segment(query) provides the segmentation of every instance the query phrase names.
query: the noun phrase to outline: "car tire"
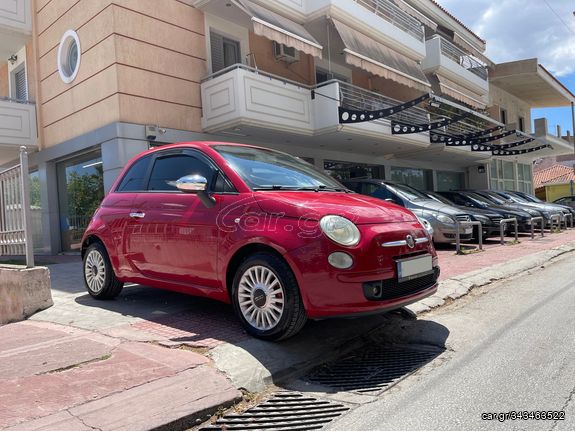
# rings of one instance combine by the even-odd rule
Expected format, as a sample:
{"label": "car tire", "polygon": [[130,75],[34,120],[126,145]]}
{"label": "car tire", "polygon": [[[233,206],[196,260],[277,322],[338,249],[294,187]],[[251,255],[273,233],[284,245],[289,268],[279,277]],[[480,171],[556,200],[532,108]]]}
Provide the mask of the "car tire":
{"label": "car tire", "polygon": [[118,280],[113,269],[107,252],[103,244],[98,242],[90,245],[84,254],[83,265],[83,277],[86,288],[91,296],[96,299],[113,299],[119,295],[123,287],[123,283]]}
{"label": "car tire", "polygon": [[247,257],[240,265],[235,274],[232,287],[232,300],[235,311],[247,332],[251,335],[264,340],[275,341],[286,339],[298,333],[306,323],[307,319],[296,278],[287,263],[280,257],[272,254],[259,252]]}

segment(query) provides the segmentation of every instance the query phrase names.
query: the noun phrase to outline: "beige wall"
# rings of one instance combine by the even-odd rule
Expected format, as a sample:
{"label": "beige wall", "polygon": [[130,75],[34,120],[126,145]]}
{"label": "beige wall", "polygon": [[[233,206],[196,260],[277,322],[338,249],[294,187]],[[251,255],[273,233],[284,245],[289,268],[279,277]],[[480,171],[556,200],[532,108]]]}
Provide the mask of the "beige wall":
{"label": "beige wall", "polygon": [[[36,0],[37,17],[38,76],[40,83],[39,107],[44,131],[43,147],[49,147],[115,121],[123,121],[144,124],[157,124],[163,127],[199,131],[201,114],[199,86],[200,78],[206,74],[203,14],[178,0],[53,0]],[[60,79],[57,69],[57,55],[58,45],[63,33],[72,28],[78,33],[82,52],[79,73],[72,83],[66,84]]]}
{"label": "beige wall", "polygon": [[299,51],[299,61],[293,63],[289,63],[276,59],[273,52],[273,42],[266,38],[262,37],[250,32],[249,37],[250,52],[255,55],[258,68],[270,73],[298,82],[312,86],[315,82],[315,69],[314,60],[312,56]]}
{"label": "beige wall", "polygon": [[520,116],[525,119],[525,132],[531,132],[531,121],[530,108],[529,104],[514,96],[500,88],[490,83],[490,91],[489,95],[490,101],[490,108],[488,108],[489,115],[496,120],[501,120],[500,115],[500,108],[507,110],[507,122],[510,124],[515,123],[518,128],[518,117]]}
{"label": "beige wall", "polygon": [[8,97],[9,93],[9,83],[8,78],[9,80],[8,69],[8,64],[6,63],[1,65],[0,66],[0,97]]}

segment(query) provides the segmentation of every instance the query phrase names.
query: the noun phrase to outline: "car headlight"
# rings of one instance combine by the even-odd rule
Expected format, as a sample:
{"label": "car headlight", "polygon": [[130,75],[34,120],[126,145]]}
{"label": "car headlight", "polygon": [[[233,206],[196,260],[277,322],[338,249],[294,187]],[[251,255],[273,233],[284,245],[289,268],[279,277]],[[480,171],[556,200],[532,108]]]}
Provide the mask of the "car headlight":
{"label": "car headlight", "polygon": [[320,227],[323,233],[334,242],[346,246],[354,246],[358,244],[360,240],[360,233],[356,225],[349,220],[343,217],[335,215],[328,215],[321,218],[320,223]]}
{"label": "car headlight", "polygon": [[437,216],[437,220],[443,223],[448,224],[455,224],[455,220],[447,215],[440,214]]}

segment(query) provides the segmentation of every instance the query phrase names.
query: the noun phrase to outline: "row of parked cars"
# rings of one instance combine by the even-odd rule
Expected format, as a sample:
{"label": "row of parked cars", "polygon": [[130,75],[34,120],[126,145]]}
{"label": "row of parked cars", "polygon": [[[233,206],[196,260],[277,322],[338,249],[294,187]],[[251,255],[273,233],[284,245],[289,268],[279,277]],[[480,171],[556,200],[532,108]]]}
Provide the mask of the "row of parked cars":
{"label": "row of parked cars", "polygon": [[[457,221],[481,221],[483,239],[500,234],[500,222],[504,219],[516,218],[519,232],[531,231],[532,218],[542,217],[546,227],[550,225],[554,215],[559,215],[560,219],[569,214],[575,215],[575,209],[565,205],[547,203],[530,194],[513,191],[462,191],[444,191],[440,192],[420,191],[408,185],[386,180],[374,179],[355,179],[344,181],[345,185],[354,191],[391,202],[409,209],[420,218],[428,221],[433,230],[433,240],[437,243],[453,243],[456,238]],[[460,229],[460,237],[463,241],[478,238],[478,227],[465,226]],[[510,224],[506,229],[511,228]]]}
{"label": "row of parked cars", "polygon": [[[423,193],[408,186],[381,180],[352,180],[344,185],[300,159],[284,153],[248,145],[214,142],[192,142],[159,147],[136,156],[123,170],[94,214],[82,240],[83,276],[88,293],[95,299],[112,299],[120,294],[125,283],[136,283],[231,303],[240,321],[249,334],[267,340],[281,340],[295,335],[309,319],[358,316],[389,311],[420,300],[435,293],[440,272],[438,258],[433,242],[452,242],[455,238],[456,220],[479,220],[484,224],[482,235],[490,235],[497,230],[500,218],[517,217],[522,229],[527,229],[531,217],[543,215],[547,221],[553,212],[570,210],[535,201],[533,197],[510,193],[476,192]],[[462,236],[469,239],[474,233],[467,226]]]}

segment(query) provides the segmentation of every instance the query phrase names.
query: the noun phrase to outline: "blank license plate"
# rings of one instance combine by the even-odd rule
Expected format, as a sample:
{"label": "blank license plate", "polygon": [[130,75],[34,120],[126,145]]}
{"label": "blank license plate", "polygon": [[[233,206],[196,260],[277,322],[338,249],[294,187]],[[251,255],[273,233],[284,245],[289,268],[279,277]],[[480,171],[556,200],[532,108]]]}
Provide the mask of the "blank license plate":
{"label": "blank license plate", "polygon": [[428,274],[432,271],[432,255],[425,255],[413,258],[402,260],[397,261],[398,275],[398,282],[406,281],[421,276]]}

